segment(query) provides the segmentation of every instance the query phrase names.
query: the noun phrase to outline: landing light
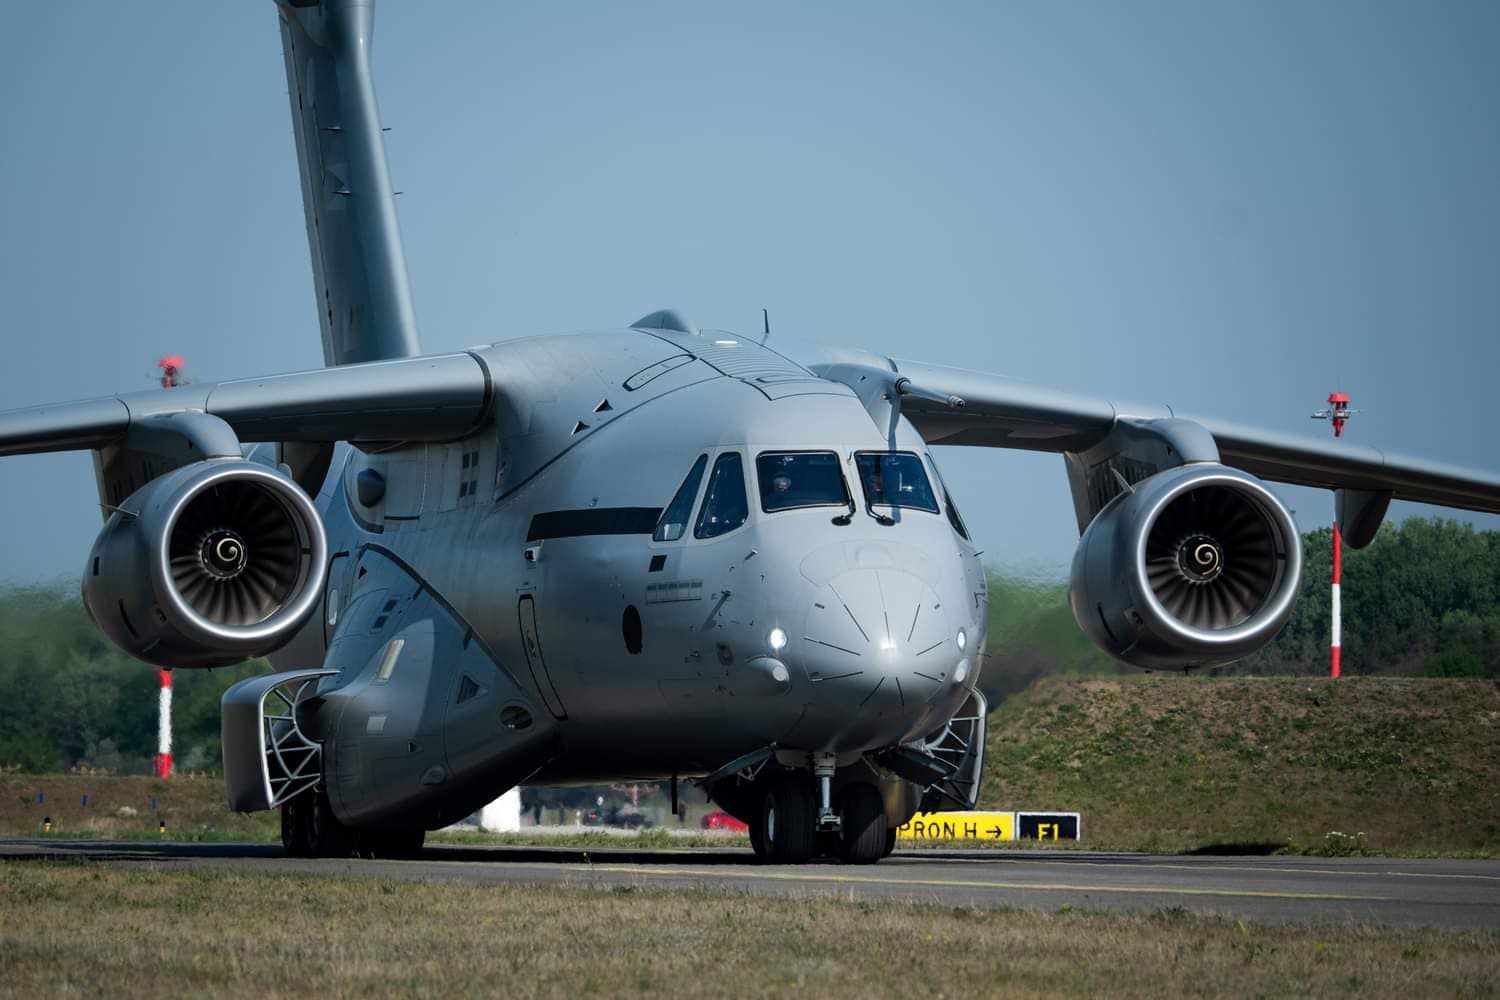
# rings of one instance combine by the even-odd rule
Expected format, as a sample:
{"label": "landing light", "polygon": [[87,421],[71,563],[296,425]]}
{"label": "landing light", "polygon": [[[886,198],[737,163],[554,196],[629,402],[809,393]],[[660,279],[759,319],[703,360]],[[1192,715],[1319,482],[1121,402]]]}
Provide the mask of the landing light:
{"label": "landing light", "polygon": [[956,640],[957,646],[960,651],[965,651],[967,643],[967,638],[965,630],[961,628],[957,631]]}
{"label": "landing light", "polygon": [[966,680],[969,669],[967,658],[959,661],[955,669],[953,678],[955,683],[962,683]]}
{"label": "landing light", "polygon": [[769,632],[767,641],[771,649],[776,652],[780,652],[787,644],[788,638],[784,630],[779,627],[775,627]]}

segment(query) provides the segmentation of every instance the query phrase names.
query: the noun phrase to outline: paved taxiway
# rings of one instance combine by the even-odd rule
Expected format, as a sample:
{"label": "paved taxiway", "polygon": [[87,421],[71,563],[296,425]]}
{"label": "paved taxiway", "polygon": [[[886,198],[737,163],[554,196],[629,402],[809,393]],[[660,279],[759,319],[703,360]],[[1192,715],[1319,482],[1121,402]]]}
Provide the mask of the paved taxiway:
{"label": "paved taxiway", "polygon": [[1428,859],[1149,856],[1055,851],[902,851],[871,868],[821,864],[788,868],[756,864],[748,851],[713,849],[660,849],[431,846],[418,859],[397,861],[287,859],[276,845],[0,840],[0,859],[86,858],[108,863],[148,864],[164,869],[211,868],[253,873],[299,872],[333,877],[451,880],[483,884],[633,885],[672,888],[704,886],[733,891],[782,895],[815,894],[870,900],[905,900],[963,906],[1150,911],[1175,906],[1267,922],[1347,922],[1500,929],[1500,861]]}

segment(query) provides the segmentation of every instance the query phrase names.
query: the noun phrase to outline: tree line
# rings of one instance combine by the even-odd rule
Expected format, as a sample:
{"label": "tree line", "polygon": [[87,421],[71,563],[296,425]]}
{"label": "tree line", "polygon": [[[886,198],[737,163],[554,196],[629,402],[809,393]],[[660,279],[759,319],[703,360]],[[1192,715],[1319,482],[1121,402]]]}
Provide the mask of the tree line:
{"label": "tree line", "polygon": [[[39,771],[91,767],[127,773],[149,773],[155,753],[158,680],[152,668],[121,653],[91,625],[73,587],[32,586],[0,591],[0,767]],[[1500,532],[1480,532],[1458,521],[1412,518],[1400,525],[1386,525],[1368,549],[1344,554],[1344,667],[1347,673],[1500,678]],[[990,573],[989,632],[981,684],[993,703],[1047,674],[1111,674],[1136,672],[1096,649],[1071,620],[1065,581],[1028,579],[993,569]],[[1306,557],[1300,599],[1283,633],[1261,652],[1214,674],[1326,674],[1330,603],[1329,529],[1304,535]],[[174,755],[180,769],[216,772],[220,770],[219,702],[224,690],[238,680],[269,669],[262,660],[232,668],[174,671]]]}
{"label": "tree line", "polygon": [[[1367,549],[1343,552],[1343,672],[1351,674],[1468,677],[1500,677],[1500,532],[1482,532],[1452,519],[1411,518],[1400,524],[1385,524]],[[991,570],[987,655],[981,683],[992,702],[1046,674],[1108,674],[1136,672],[1098,650],[1079,631],[1068,607],[1066,581],[1022,578]],[[1324,675],[1328,672],[1331,613],[1331,528],[1304,533],[1304,568],[1297,605],[1281,634],[1261,651],[1231,665],[1210,669],[1213,675]]]}

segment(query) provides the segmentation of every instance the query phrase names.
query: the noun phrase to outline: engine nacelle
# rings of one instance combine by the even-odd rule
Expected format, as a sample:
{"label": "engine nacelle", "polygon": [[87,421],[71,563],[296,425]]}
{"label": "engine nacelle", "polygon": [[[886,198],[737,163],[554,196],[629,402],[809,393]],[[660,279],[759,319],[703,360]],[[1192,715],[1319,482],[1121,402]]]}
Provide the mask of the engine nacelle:
{"label": "engine nacelle", "polygon": [[158,477],[130,496],[110,517],[94,545],[83,579],[83,601],[96,625],[126,653],[162,667],[214,667],[269,653],[289,642],[319,602],[326,576],[326,535],[316,509],[301,488],[269,468],[250,462],[226,459],[197,462]]}
{"label": "engine nacelle", "polygon": [[1283,504],[1254,476],[1216,464],[1190,464],[1163,471],[1138,483],[1105,506],[1085,531],[1073,559],[1070,600],[1075,619],[1099,646],[1120,659],[1145,668],[1175,669],[1228,662],[1255,652],[1278,634],[1292,610],[1302,572],[1300,539],[1294,520]]}

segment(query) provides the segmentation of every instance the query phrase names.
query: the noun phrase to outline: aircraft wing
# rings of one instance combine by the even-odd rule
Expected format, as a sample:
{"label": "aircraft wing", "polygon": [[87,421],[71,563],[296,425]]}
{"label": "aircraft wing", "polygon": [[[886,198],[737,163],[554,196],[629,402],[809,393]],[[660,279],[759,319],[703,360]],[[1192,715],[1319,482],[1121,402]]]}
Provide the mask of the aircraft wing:
{"label": "aircraft wing", "polygon": [[349,365],[273,376],[183,386],[0,412],[0,455],[95,449],[120,441],[133,431],[181,414],[204,414],[228,425],[239,442],[274,441],[347,441],[358,443],[454,439],[467,433],[485,420],[494,389],[489,370],[476,354],[459,353]]}
{"label": "aircraft wing", "polygon": [[1181,413],[1168,405],[1142,406],[1062,391],[1018,379],[931,364],[866,356],[849,358],[853,363],[814,365],[813,370],[857,387],[861,372],[898,395],[900,411],[929,443],[1044,451],[1076,456],[1104,449],[1122,422],[1181,421],[1198,425],[1210,434],[1220,462],[1274,482],[1385,495],[1398,499],[1500,514],[1500,473],[1396,455],[1371,446],[1251,428],[1226,421]]}

